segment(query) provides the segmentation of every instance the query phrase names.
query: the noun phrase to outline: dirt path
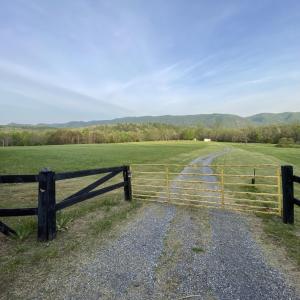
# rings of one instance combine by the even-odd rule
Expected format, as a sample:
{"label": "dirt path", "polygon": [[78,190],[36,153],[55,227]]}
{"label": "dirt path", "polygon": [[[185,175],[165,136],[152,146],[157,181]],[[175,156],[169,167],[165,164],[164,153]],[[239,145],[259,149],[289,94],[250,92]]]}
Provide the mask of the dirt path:
{"label": "dirt path", "polygon": [[[179,299],[186,296],[196,295],[192,299],[298,299],[292,287],[287,284],[281,273],[267,264],[259,247],[251,235],[247,225],[246,217],[238,214],[215,210],[205,210],[152,204],[146,206],[140,215],[129,221],[115,240],[111,240],[78,258],[80,262],[72,274],[59,273],[51,274],[40,288],[33,291],[28,295],[27,299],[171,299]],[[198,163],[209,164],[219,153],[195,160]],[[199,173],[212,173],[210,167],[201,167]],[[210,181],[218,179],[210,176]]]}

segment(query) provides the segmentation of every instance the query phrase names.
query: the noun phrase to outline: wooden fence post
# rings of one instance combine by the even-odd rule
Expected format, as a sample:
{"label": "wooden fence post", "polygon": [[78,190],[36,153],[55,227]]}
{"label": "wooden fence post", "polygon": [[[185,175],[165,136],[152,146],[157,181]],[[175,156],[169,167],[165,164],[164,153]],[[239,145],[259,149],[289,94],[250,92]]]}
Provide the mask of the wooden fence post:
{"label": "wooden fence post", "polygon": [[38,241],[46,241],[54,239],[56,235],[56,211],[55,207],[56,203],[55,194],[55,179],[54,177],[55,173],[49,170],[45,169],[40,172],[39,175],[38,212]]}
{"label": "wooden fence post", "polygon": [[132,199],[132,192],[131,179],[131,175],[130,166],[124,166],[123,172],[124,184],[124,192],[125,200],[127,201],[131,201]]}
{"label": "wooden fence post", "polygon": [[282,207],[283,209],[282,216],[283,222],[286,224],[294,224],[294,194],[293,173],[293,167],[288,165],[286,166],[281,166],[282,182],[283,203]]}

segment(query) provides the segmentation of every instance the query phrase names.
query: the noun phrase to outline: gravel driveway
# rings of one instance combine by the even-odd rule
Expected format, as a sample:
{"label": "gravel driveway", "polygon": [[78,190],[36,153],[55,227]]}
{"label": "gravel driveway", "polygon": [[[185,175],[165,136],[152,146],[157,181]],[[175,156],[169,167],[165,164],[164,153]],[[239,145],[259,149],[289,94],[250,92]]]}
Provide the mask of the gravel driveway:
{"label": "gravel driveway", "polygon": [[[237,213],[219,210],[210,210],[210,221],[212,232],[211,245],[207,254],[208,284],[214,292],[214,296],[219,299],[300,299],[295,293],[294,289],[285,281],[282,274],[277,270],[268,265],[260,248],[251,235],[247,223],[247,217]],[[205,165],[209,165],[215,156],[211,156],[199,160]],[[202,173],[212,173],[212,170],[208,167],[202,167]],[[211,180],[211,176],[205,180]]]}
{"label": "gravel driveway", "polygon": [[[239,214],[217,210],[195,209],[154,204],[148,204],[135,219],[129,220],[127,225],[123,228],[118,238],[110,241],[96,249],[92,249],[86,260],[71,274],[55,281],[49,279],[39,291],[35,291],[29,298],[43,299],[182,299],[300,299],[296,296],[293,288],[288,285],[280,272],[267,264],[259,247],[252,237],[247,225],[247,217]],[[198,163],[209,164],[219,153],[195,160]],[[207,173],[213,172],[209,167],[202,167],[198,172]],[[208,180],[218,180],[210,176]],[[54,288],[59,284],[60,289]]]}

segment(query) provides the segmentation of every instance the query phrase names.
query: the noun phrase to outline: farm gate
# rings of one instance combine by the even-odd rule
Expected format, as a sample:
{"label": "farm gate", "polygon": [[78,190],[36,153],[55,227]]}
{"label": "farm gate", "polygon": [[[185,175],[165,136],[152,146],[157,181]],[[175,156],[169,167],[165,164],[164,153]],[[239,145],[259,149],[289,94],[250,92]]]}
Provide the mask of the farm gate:
{"label": "farm gate", "polygon": [[173,164],[131,164],[132,188],[132,193],[133,199],[146,201],[150,201],[181,205],[187,205],[195,207],[220,208],[229,210],[281,215],[282,208],[281,178],[280,166],[268,164],[254,165],[213,165],[191,164],[187,165]]}

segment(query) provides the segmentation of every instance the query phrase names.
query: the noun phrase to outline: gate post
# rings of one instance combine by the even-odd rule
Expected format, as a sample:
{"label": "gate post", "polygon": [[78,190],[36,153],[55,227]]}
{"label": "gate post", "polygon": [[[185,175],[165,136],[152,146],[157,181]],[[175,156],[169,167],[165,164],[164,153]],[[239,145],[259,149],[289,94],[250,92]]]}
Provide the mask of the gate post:
{"label": "gate post", "polygon": [[124,184],[124,192],[125,200],[127,201],[131,201],[132,199],[132,194],[131,177],[130,166],[124,166],[123,172]]}
{"label": "gate post", "polygon": [[283,209],[282,218],[284,223],[287,224],[294,224],[294,195],[293,174],[293,167],[289,165],[285,166],[281,167],[282,178],[282,182],[283,204]]}
{"label": "gate post", "polygon": [[55,205],[56,207],[55,190],[55,173],[47,169],[43,169],[39,174],[39,181],[38,204],[38,241],[46,241],[54,239],[56,235],[56,210]]}

